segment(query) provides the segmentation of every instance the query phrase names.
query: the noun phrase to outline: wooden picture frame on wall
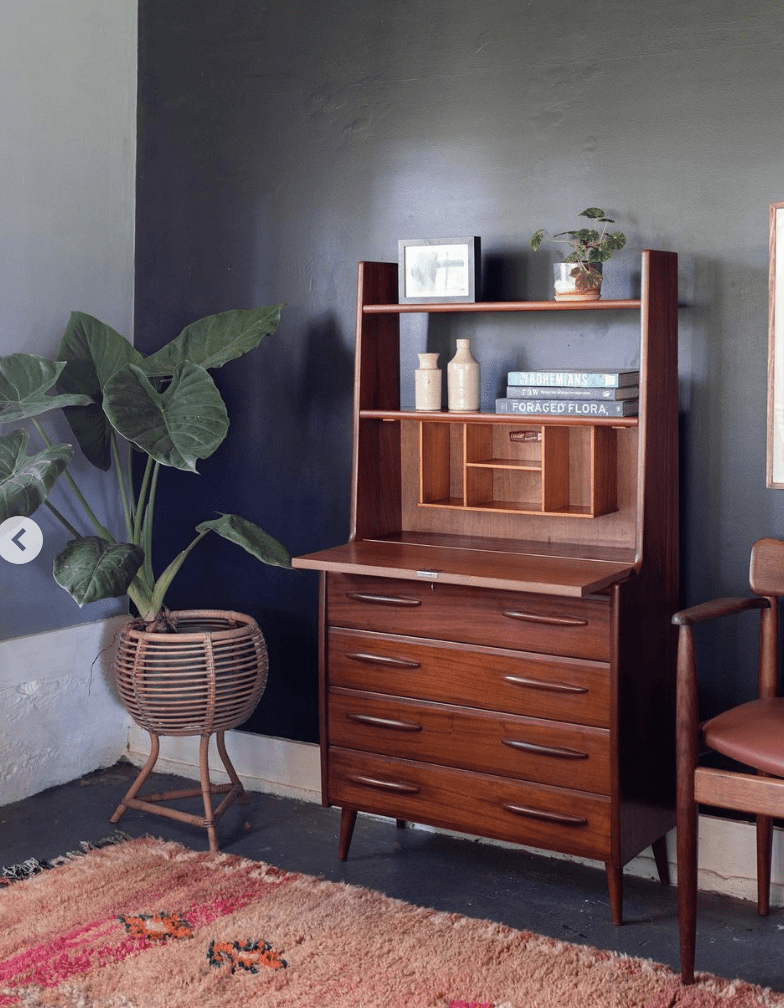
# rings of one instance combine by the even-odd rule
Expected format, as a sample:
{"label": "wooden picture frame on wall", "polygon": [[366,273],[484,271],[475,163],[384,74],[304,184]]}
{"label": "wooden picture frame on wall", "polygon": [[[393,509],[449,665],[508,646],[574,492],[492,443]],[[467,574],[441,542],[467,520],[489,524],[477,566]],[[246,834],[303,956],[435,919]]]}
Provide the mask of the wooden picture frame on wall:
{"label": "wooden picture frame on wall", "polygon": [[769,216],[769,295],[768,316],[769,330],[768,363],[767,436],[767,487],[784,489],[784,202],[770,203]]}

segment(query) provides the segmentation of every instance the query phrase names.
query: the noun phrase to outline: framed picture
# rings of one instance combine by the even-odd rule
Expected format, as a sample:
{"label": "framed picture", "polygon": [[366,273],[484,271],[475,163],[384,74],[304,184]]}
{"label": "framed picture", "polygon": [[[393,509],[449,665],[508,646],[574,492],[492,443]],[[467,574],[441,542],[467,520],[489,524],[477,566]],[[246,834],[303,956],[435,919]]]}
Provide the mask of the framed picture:
{"label": "framed picture", "polygon": [[479,265],[480,241],[478,237],[399,240],[399,303],[460,302],[473,302],[477,300]]}
{"label": "framed picture", "polygon": [[771,203],[769,214],[769,311],[768,378],[767,487],[784,489],[784,203]]}

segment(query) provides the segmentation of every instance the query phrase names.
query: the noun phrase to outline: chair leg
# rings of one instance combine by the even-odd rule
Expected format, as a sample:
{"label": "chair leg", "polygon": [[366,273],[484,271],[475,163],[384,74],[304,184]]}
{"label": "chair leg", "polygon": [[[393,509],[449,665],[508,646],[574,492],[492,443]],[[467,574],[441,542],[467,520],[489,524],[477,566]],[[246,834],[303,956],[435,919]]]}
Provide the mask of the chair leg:
{"label": "chair leg", "polygon": [[688,804],[679,797],[677,833],[678,901],[681,977],[683,984],[694,983],[694,972],[696,937],[697,861],[697,838],[698,822],[697,807],[693,800]]}
{"label": "chair leg", "polygon": [[652,850],[660,882],[664,886],[669,886],[671,881],[667,848],[666,836],[661,836],[652,845]]}
{"label": "chair leg", "polygon": [[757,887],[758,913],[762,916],[767,916],[769,912],[771,868],[772,846],[772,820],[769,816],[757,815],[756,820],[757,862]]}

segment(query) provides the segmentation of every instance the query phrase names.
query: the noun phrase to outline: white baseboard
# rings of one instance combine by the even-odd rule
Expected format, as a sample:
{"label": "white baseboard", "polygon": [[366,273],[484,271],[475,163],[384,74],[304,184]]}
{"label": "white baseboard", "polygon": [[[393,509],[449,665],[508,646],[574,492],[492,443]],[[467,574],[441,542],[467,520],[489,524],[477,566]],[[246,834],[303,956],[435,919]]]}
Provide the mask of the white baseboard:
{"label": "white baseboard", "polygon": [[[227,750],[238,773],[249,790],[320,803],[321,798],[319,746],[249,733],[232,731],[226,733]],[[751,824],[702,815],[700,822],[699,884],[701,889],[756,901],[756,854],[754,829]],[[157,770],[198,779],[198,739],[194,737],[163,737]],[[774,840],[771,906],[784,906],[784,843],[781,830],[774,830]],[[132,725],[127,756],[136,765],[143,766],[149,753],[149,737],[143,729]],[[653,879],[658,877],[651,852],[644,852],[625,867],[626,874]],[[212,743],[210,766],[213,779],[218,782],[228,781]],[[667,838],[672,879],[676,880],[675,835],[674,830]],[[325,838],[325,842],[337,843],[337,837]],[[547,852],[548,856],[565,857]]]}

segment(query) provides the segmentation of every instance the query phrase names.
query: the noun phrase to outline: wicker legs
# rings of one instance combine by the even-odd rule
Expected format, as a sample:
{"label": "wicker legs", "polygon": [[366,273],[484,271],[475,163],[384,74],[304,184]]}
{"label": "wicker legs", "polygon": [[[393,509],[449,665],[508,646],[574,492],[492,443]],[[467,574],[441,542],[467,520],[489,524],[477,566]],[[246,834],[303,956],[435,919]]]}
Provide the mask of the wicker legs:
{"label": "wicker legs", "polygon": [[[215,732],[218,751],[231,782],[227,784],[214,784],[210,782],[208,757],[210,734],[201,734],[200,739],[199,765],[200,769],[200,787],[146,794],[136,797],[156,764],[160,748],[158,735],[148,730],[151,741],[151,749],[149,758],[110,819],[111,823],[118,823],[127,808],[139,809],[207,829],[210,851],[218,851],[219,847],[215,825],[226,810],[236,798],[243,804],[248,804],[250,800],[227,754],[223,730]],[[201,795],[203,800],[204,816],[199,816],[156,804]],[[219,806],[213,810],[212,795],[225,794]]]}

